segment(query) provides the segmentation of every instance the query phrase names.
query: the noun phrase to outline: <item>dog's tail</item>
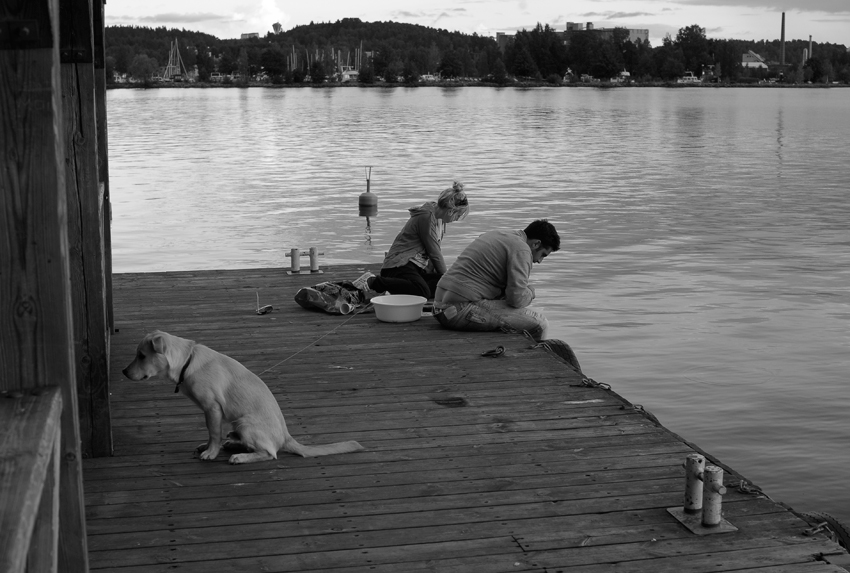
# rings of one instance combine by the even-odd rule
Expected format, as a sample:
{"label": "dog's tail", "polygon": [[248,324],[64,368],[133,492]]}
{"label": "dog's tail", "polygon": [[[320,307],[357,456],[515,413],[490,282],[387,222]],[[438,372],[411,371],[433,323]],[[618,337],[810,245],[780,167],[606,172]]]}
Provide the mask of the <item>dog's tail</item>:
{"label": "dog's tail", "polygon": [[312,446],[302,445],[293,438],[289,438],[282,448],[285,451],[305,457],[312,457],[353,452],[365,449],[357,441],[348,441],[316,446]]}

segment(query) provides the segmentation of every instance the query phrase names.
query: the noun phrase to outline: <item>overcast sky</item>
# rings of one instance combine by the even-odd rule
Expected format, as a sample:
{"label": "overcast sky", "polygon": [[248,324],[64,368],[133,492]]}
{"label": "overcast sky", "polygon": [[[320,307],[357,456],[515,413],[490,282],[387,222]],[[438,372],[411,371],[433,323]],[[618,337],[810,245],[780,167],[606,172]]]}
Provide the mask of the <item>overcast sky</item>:
{"label": "overcast sky", "polygon": [[107,25],[131,25],[174,28],[205,32],[222,39],[237,38],[243,33],[256,32],[263,36],[276,21],[286,29],[315,22],[330,22],[353,16],[364,21],[395,21],[482,35],[533,28],[538,22],[563,31],[567,22],[593,22],[596,27],[619,27],[648,29],[652,45],[656,47],[667,33],[674,37],[680,28],[696,24],[705,29],[709,38],[771,40],[781,38],[781,12],[786,11],[786,40],[801,39],[850,45],[850,0],[472,0],[320,0],[314,1],[252,0],[109,0],[105,6]]}

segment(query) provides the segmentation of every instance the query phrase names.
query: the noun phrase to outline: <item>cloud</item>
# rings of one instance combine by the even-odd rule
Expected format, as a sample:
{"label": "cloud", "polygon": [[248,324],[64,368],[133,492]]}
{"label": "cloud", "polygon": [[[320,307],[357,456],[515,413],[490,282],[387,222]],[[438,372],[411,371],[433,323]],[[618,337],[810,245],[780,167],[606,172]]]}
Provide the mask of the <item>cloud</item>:
{"label": "cloud", "polygon": [[644,12],[613,12],[608,14],[608,19],[619,19],[639,17],[648,16],[654,16],[654,13]]}
{"label": "cloud", "polygon": [[428,17],[426,13],[422,12],[396,11],[392,13],[392,19],[415,19],[424,18]]}
{"label": "cloud", "polygon": [[451,18],[457,16],[465,16],[469,11],[465,8],[450,8],[439,11],[415,11],[398,10],[391,12],[391,19],[395,21],[400,20],[408,21],[413,20],[424,20],[436,22],[444,18]]}
{"label": "cloud", "polygon": [[232,20],[232,16],[213,13],[165,13],[148,16],[137,17],[117,16],[112,18],[116,20],[129,20],[153,24],[162,24],[166,23],[175,24],[189,24],[207,22],[228,22]]}
{"label": "cloud", "polygon": [[850,22],[850,12],[848,15],[843,17],[834,17],[819,19],[812,19],[813,22],[829,24],[833,24],[837,22]]}
{"label": "cloud", "polygon": [[669,0],[675,3],[689,5],[765,8],[780,11],[843,13],[850,14],[850,3],[846,0]]}
{"label": "cloud", "polygon": [[248,22],[261,30],[263,29],[270,30],[273,23],[278,22],[285,25],[289,22],[290,18],[287,14],[278,8],[275,0],[262,0],[260,7],[250,11],[254,15],[250,18],[246,18]]}

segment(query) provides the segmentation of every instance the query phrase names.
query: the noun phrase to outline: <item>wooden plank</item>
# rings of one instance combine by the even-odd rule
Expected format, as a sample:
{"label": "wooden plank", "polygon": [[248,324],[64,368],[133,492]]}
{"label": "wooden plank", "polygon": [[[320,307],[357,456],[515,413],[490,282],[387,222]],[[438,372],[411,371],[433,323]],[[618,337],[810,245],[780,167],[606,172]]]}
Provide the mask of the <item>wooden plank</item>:
{"label": "wooden plank", "polygon": [[[36,389],[25,392],[15,391],[0,394],[0,445],[3,456],[0,466],[0,547],[5,548],[0,554],[0,571],[23,572],[30,552],[30,542],[34,535],[42,550],[47,549],[54,544],[53,516],[50,511],[39,509],[53,506],[55,486],[51,469],[61,425],[62,399],[60,388],[53,387]],[[50,503],[41,503],[44,496]],[[42,518],[41,523],[37,523],[38,516]],[[55,552],[47,554],[55,557]],[[46,534],[52,535],[46,540]]]}
{"label": "wooden plank", "polygon": [[[543,457],[557,451],[561,461],[571,461],[591,457],[606,457],[608,451],[619,446],[630,448],[638,453],[671,444],[670,434],[656,430],[645,434],[622,435],[618,432],[607,435],[583,432],[566,439],[545,439],[532,442],[517,442],[474,445],[472,454],[467,446],[445,447],[438,450],[421,448],[405,449],[402,453],[404,459],[395,460],[392,466],[394,472],[404,472],[408,465],[419,460],[426,464],[435,457],[453,460],[457,467],[474,467],[480,465],[492,465],[503,456],[524,455],[527,462],[539,463]],[[94,493],[107,490],[110,482],[147,475],[147,471],[156,476],[209,475],[232,472],[235,468],[214,464],[200,465],[186,454],[122,457],[99,459],[97,465],[89,463],[85,474],[88,492]],[[357,459],[346,463],[345,458],[323,462],[328,471],[348,472],[351,477],[359,472],[355,469],[344,470],[346,466],[360,467],[364,463],[377,472],[382,453],[373,449],[358,453]],[[289,465],[287,480],[295,479],[297,468]],[[308,477],[310,471],[308,461],[302,462]],[[240,475],[240,479],[251,479]],[[588,437],[593,438],[590,446]],[[290,461],[298,458],[287,457]]]}
{"label": "wooden plank", "polygon": [[[568,462],[546,464],[541,471],[542,465],[522,463],[520,459],[495,467],[486,464],[486,460],[480,460],[479,464],[439,470],[418,470],[392,467],[392,472],[377,474],[353,472],[345,475],[347,495],[385,497],[399,497],[405,488],[418,485],[425,487],[428,491],[457,493],[478,491],[497,486],[503,491],[526,487],[548,487],[560,484],[587,485],[625,481],[681,479],[679,469],[669,469],[670,454],[681,456],[673,447],[664,445],[647,451],[653,458],[623,460],[618,459],[605,471],[588,470],[588,464],[577,468]],[[222,497],[233,495],[232,478],[230,483],[225,483],[220,474],[190,474],[176,475],[157,471],[134,478],[115,479],[102,482],[101,488],[91,483],[87,488],[91,520],[97,506],[155,500],[174,499],[171,495],[166,496],[161,489],[163,484],[181,484],[184,497],[203,497],[203,488]],[[277,489],[284,478],[244,472],[235,478],[241,484],[239,496],[264,495],[268,491]],[[325,484],[311,479],[313,468],[289,468],[286,473],[287,491],[291,493],[324,491]]]}
{"label": "wooden plank", "polygon": [[[776,565],[791,560],[800,563],[814,562],[816,553],[829,548],[828,542],[801,537],[789,542],[789,529],[769,529],[722,539],[720,535],[696,539],[679,530],[677,538],[674,528],[657,526],[661,533],[671,532],[670,538],[658,540],[646,529],[634,531],[635,543],[627,533],[623,542],[604,546],[584,546],[548,552],[525,552],[515,534],[464,540],[442,539],[435,543],[418,542],[418,532],[410,531],[405,539],[398,540],[379,536],[361,536],[348,545],[338,538],[318,540],[316,550],[309,551],[268,540],[257,542],[245,541],[243,557],[232,558],[234,541],[202,547],[214,553],[216,572],[235,572],[264,568],[276,571],[345,571],[369,567],[378,570],[415,571],[419,570],[440,571],[626,571],[636,572],[731,571],[737,566]],[[185,545],[169,546],[168,563],[185,571],[204,571],[205,562],[181,559]],[[128,560],[119,562],[133,572],[145,553],[162,553],[162,547],[150,550],[125,550],[120,554]]]}
{"label": "wooden plank", "polygon": [[[412,537],[419,543],[440,543],[448,541],[511,537],[524,552],[538,551],[544,538],[549,550],[567,547],[595,547],[689,537],[689,531],[666,518],[663,510],[647,509],[631,512],[640,515],[640,520],[630,518],[624,513],[613,512],[601,517],[579,514],[545,517],[535,516],[507,521],[479,519],[473,514],[464,521],[445,523],[439,522],[438,515],[405,515],[406,525],[398,516],[390,516],[388,521],[369,528],[347,527],[327,532],[313,542],[325,551],[354,548],[366,544],[371,547],[388,547],[407,544]],[[127,548],[136,550],[134,559],[137,564],[150,560],[155,552],[201,540],[205,543],[227,543],[233,540],[227,534],[226,527],[200,520],[189,526],[169,520],[168,530],[156,535],[148,532],[106,533],[93,537],[92,552],[103,552],[97,559],[117,559]],[[292,541],[304,535],[299,522],[269,528],[269,523],[244,526],[245,531],[267,548],[263,551],[281,555],[303,553],[303,547]],[[735,520],[746,534],[771,534],[785,533],[797,523],[791,515],[772,512],[750,515],[734,515]],[[331,521],[312,520],[303,525],[313,531],[319,531],[322,525],[333,528]]]}
{"label": "wooden plank", "polygon": [[[430,496],[444,496],[443,501],[450,503],[466,503],[478,494],[490,495],[489,487],[499,486],[500,491],[488,499],[495,505],[503,495],[510,499],[509,503],[517,503],[515,492],[529,488],[532,483],[558,492],[563,486],[575,489],[583,485],[582,491],[563,491],[558,499],[578,499],[593,494],[597,487],[588,477],[594,464],[587,462],[578,465],[584,471],[577,475],[564,465],[547,464],[539,475],[514,467],[501,468],[495,476],[488,468],[470,468],[424,472],[413,475],[409,472],[357,477],[345,476],[338,481],[347,484],[344,490],[317,489],[317,485],[290,482],[287,474],[287,487],[282,491],[280,480],[264,482],[238,482],[240,487],[234,488],[233,481],[197,486],[187,478],[151,480],[158,481],[159,489],[136,489],[126,492],[112,492],[89,496],[89,515],[91,519],[99,505],[105,506],[101,514],[133,511],[141,503],[152,504],[143,510],[149,513],[157,510],[156,503],[165,504],[179,500],[202,500],[212,496],[228,501],[233,506],[264,508],[273,504],[277,507],[308,504],[333,503],[343,500],[352,502],[420,498],[424,490]],[[639,485],[648,489],[657,487],[648,483],[653,480],[675,490],[677,481],[682,482],[681,476],[666,474],[663,470],[672,460],[681,458],[681,452],[662,456],[610,461],[609,467],[633,472],[644,477]],[[593,475],[604,482],[608,490],[616,489],[611,483],[627,490],[635,479],[616,478],[616,471]],[[180,486],[172,491],[162,492],[163,484]],[[651,468],[659,478],[649,478],[646,473]],[[541,500],[550,494],[534,492]],[[130,504],[130,508],[116,508],[120,504]],[[729,499],[734,500],[739,497],[732,493]],[[191,504],[185,504],[185,510],[189,510]]]}
{"label": "wooden plank", "polygon": [[92,0],[61,0],[61,52],[63,60],[61,70],[65,143],[65,150],[70,279],[74,314],[73,318],[81,443],[83,456],[109,456],[112,452],[108,383],[109,373],[105,278],[104,272],[103,205],[98,167],[98,138],[95,97],[96,87],[93,54]]}
{"label": "wooden plank", "polygon": [[665,542],[653,543],[650,557],[645,543],[618,545],[589,550],[567,550],[533,553],[518,560],[521,568],[531,566],[556,570],[565,569],[571,573],[624,572],[679,573],[683,571],[698,573],[713,571],[736,571],[742,568],[813,562],[819,553],[831,551],[834,546],[823,540],[794,536],[787,534],[779,538],[755,535],[751,537],[738,534],[731,536],[716,535]]}
{"label": "wooden plank", "polygon": [[53,440],[52,452],[45,477],[36,525],[30,543],[30,548],[27,563],[27,570],[31,572],[50,572],[55,573],[58,569],[60,486],[61,482],[60,477],[61,427],[57,424],[55,436]]}

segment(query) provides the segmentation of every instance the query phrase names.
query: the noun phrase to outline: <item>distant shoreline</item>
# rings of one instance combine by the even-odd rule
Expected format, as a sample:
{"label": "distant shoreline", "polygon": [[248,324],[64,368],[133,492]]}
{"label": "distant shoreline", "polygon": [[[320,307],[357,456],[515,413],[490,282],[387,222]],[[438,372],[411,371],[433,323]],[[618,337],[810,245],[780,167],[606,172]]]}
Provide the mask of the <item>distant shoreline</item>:
{"label": "distant shoreline", "polygon": [[614,83],[567,83],[553,84],[545,81],[535,82],[514,82],[502,85],[490,82],[466,81],[447,81],[445,82],[429,82],[412,85],[401,83],[390,84],[382,83],[365,84],[348,82],[332,82],[320,84],[305,83],[297,84],[272,84],[265,82],[233,83],[229,84],[207,82],[179,83],[167,83],[159,82],[146,85],[137,83],[107,84],[106,89],[216,89],[220,88],[233,89],[256,87],[274,89],[339,88],[416,88],[439,87],[443,88],[462,87],[517,88],[538,88],[542,87],[565,88],[626,89],[628,88],[660,87],[690,89],[695,88],[765,88],[772,89],[795,88],[813,88],[817,89],[850,87],[850,84],[821,84],[749,83],[704,83],[650,82],[635,82],[626,84]]}

